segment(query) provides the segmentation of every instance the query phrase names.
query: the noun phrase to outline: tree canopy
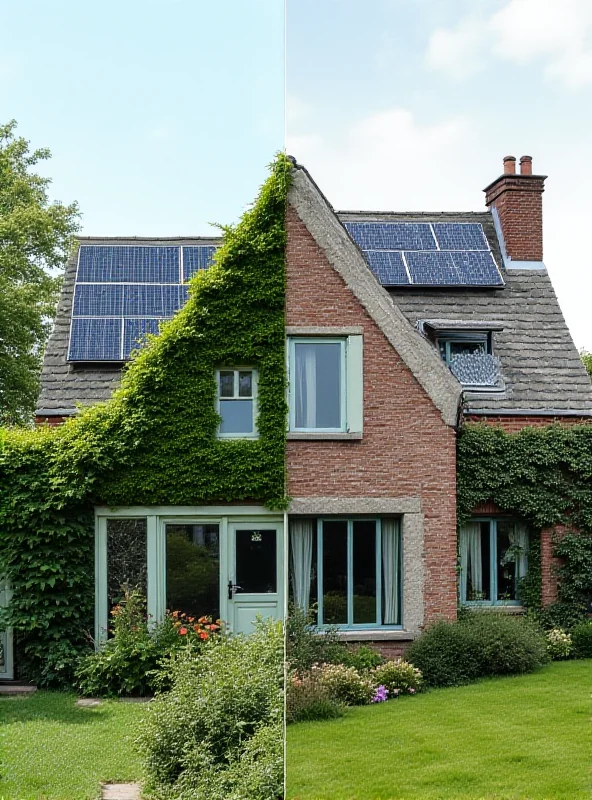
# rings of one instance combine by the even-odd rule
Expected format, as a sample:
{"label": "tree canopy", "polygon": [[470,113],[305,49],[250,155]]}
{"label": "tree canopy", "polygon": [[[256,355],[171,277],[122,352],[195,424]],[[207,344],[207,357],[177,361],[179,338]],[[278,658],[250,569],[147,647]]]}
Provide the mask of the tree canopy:
{"label": "tree canopy", "polygon": [[49,200],[48,189],[51,179],[35,173],[32,169],[38,162],[49,159],[51,154],[46,148],[30,151],[29,142],[15,134],[16,124],[14,120],[0,127],[0,423],[23,424],[31,419],[38,392],[39,376],[44,347],[50,330],[64,267],[73,243],[73,235],[79,228],[79,213],[77,204],[64,205]]}

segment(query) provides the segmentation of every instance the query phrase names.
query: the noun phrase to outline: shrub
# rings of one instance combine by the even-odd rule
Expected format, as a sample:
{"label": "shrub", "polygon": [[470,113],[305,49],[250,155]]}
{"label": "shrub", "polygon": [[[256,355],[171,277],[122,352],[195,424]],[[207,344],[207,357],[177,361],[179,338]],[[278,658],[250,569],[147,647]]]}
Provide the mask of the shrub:
{"label": "shrub", "polygon": [[286,703],[286,723],[305,721],[332,719],[343,715],[344,708],[343,704],[332,698],[328,687],[321,682],[319,670],[313,670],[305,673],[301,676],[293,673],[288,676],[286,687],[287,694]]}
{"label": "shrub", "polygon": [[373,669],[371,673],[371,677],[375,684],[382,685],[387,689],[389,698],[394,698],[401,694],[414,694],[422,689],[423,682],[422,675],[419,669],[406,661],[400,659],[395,661],[389,661]]}
{"label": "shrub", "polygon": [[342,658],[346,658],[346,647],[339,642],[337,628],[320,629],[315,623],[314,612],[311,610],[307,612],[297,607],[291,607],[286,626],[286,657],[290,668],[300,674],[310,670],[314,663],[341,663]]}
{"label": "shrub", "polygon": [[90,653],[81,660],[76,671],[76,684],[82,694],[89,696],[145,695],[167,686],[168,678],[166,663],[173,653],[182,649],[199,650],[203,642],[218,632],[221,627],[206,616],[197,621],[177,612],[167,616],[153,631],[149,630],[145,613],[145,601],[139,589],[123,587],[123,600],[111,610],[113,625],[113,636],[95,652]]}
{"label": "shrub", "polygon": [[[148,788],[157,796],[227,798],[266,800],[281,796],[283,777],[282,753],[283,685],[283,628],[281,623],[258,622],[255,632],[249,636],[239,635],[213,637],[204,644],[198,656],[189,647],[179,651],[170,664],[171,690],[158,696],[150,705],[138,741],[144,759]],[[244,793],[237,788],[230,789],[232,781],[243,769],[260,793],[252,792],[243,783]],[[271,752],[264,756],[265,744],[273,744]]]}
{"label": "shrub", "polygon": [[537,668],[548,660],[545,638],[535,625],[525,620],[496,612],[475,612],[455,622],[440,621],[431,626],[419,639],[413,642],[406,655],[412,663],[420,669],[427,684],[433,686],[450,686],[462,684],[483,676],[527,673]]}
{"label": "shrub", "polygon": [[542,627],[547,630],[558,628],[569,630],[584,619],[586,615],[586,609],[585,605],[558,601],[536,611],[536,616]]}
{"label": "shrub", "polygon": [[546,633],[547,649],[549,656],[552,660],[559,660],[569,658],[573,647],[571,635],[560,628],[555,628]]}
{"label": "shrub", "polygon": [[371,680],[363,676],[354,668],[339,664],[321,664],[313,667],[311,671],[318,676],[320,683],[328,692],[331,698],[346,705],[364,705],[370,703],[374,695],[375,687]]}
{"label": "shrub", "polygon": [[592,621],[583,622],[578,623],[571,631],[574,653],[578,658],[592,658]]}
{"label": "shrub", "polygon": [[351,648],[343,646],[331,653],[334,658],[333,663],[339,663],[353,667],[360,672],[368,672],[383,663],[384,659],[377,651],[366,645],[362,645],[355,648]]}

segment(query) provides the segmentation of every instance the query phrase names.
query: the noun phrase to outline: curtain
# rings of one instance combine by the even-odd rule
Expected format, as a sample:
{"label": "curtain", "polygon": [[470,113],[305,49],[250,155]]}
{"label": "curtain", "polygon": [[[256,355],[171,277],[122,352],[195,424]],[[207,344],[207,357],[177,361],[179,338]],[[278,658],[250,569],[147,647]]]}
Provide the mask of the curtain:
{"label": "curtain", "polygon": [[295,389],[296,401],[295,417],[297,428],[303,428],[312,429],[316,428],[316,398],[317,394],[316,379],[316,352],[314,344],[295,344],[295,371],[296,385]]}
{"label": "curtain", "polygon": [[312,567],[313,543],[313,520],[307,519],[296,519],[290,521],[291,567],[291,572],[294,600],[295,605],[307,611],[310,603],[311,571]]}
{"label": "curtain", "polygon": [[526,526],[521,523],[516,523],[514,530],[514,539],[512,543],[515,545],[518,550],[516,557],[516,578],[522,578],[527,574],[528,564],[527,556],[528,552],[528,534]]}
{"label": "curtain", "polygon": [[398,519],[383,519],[381,528],[382,532],[382,557],[383,579],[384,613],[383,624],[387,625],[400,624],[399,572],[400,554],[400,525]]}
{"label": "curtain", "polygon": [[471,589],[473,593],[482,592],[483,588],[481,538],[481,530],[480,523],[467,523],[461,527],[459,534],[459,543],[461,570],[460,575],[460,599],[465,602],[468,598],[468,578],[470,574]]}

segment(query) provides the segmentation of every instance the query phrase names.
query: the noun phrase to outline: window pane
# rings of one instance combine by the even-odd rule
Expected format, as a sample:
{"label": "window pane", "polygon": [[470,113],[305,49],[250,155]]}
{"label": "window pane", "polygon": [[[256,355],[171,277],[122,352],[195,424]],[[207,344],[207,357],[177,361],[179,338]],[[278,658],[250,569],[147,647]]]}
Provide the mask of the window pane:
{"label": "window pane", "polygon": [[347,521],[323,521],[323,624],[347,624],[348,620],[347,607]]}
{"label": "window pane", "polygon": [[239,397],[252,397],[252,371],[239,371]]}
{"label": "window pane", "polygon": [[354,521],[353,526],[353,620],[354,624],[363,623],[376,623],[376,523],[372,521]]}
{"label": "window pane", "polygon": [[237,593],[250,593],[254,594],[273,593],[277,591],[277,565],[276,560],[277,534],[275,530],[249,530],[237,530],[235,535],[236,547],[236,573]]}
{"label": "window pane", "polygon": [[252,433],[254,429],[253,426],[253,400],[221,400],[219,404],[222,421],[220,428],[220,433]]}
{"label": "window pane", "polygon": [[485,341],[477,342],[467,342],[457,341],[455,342],[450,342],[450,355],[452,359],[456,355],[467,353],[486,353]]}
{"label": "window pane", "polygon": [[131,519],[107,519],[107,593],[109,610],[122,599],[124,586],[131,588],[139,587],[144,596],[146,596],[147,576],[147,518]]}
{"label": "window pane", "polygon": [[289,556],[289,598],[291,603],[310,612],[314,612],[315,622],[317,622],[316,608],[317,602],[317,531],[316,519],[290,519]]}
{"label": "window pane", "polygon": [[219,606],[219,524],[168,524],[166,528],[166,606],[169,611],[180,611],[197,618],[203,615],[211,615],[213,619],[217,619],[220,613]]}
{"label": "window pane", "polygon": [[222,371],[219,373],[220,389],[220,397],[234,397],[234,371]]}
{"label": "window pane", "polygon": [[381,555],[382,563],[382,613],[381,622],[385,625],[400,625],[402,621],[402,598],[401,565],[402,556],[400,520],[391,518],[384,518],[381,525],[382,551]]}
{"label": "window pane", "polygon": [[316,429],[332,428],[340,429],[342,425],[341,414],[341,357],[343,342],[337,341],[333,343],[295,343],[294,352],[295,361],[294,368],[295,392],[295,428]]}
{"label": "window pane", "polygon": [[463,554],[461,542],[461,566],[466,572],[466,601],[482,601],[491,600],[490,554],[490,522],[482,522],[466,526],[466,541],[465,550]]}
{"label": "window pane", "polygon": [[498,600],[517,600],[517,575],[516,562],[519,555],[515,538],[515,527],[513,522],[499,521],[497,525],[497,586]]}

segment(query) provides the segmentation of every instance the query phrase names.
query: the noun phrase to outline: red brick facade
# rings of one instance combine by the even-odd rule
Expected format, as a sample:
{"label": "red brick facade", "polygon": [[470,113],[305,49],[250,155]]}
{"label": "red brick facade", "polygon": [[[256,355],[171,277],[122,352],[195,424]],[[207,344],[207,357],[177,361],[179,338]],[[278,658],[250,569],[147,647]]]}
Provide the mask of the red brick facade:
{"label": "red brick facade", "polygon": [[454,618],[456,614],[456,432],[445,424],[440,413],[386,338],[329,262],[293,209],[289,206],[287,214],[287,285],[286,308],[288,326],[364,326],[364,433],[361,441],[287,441],[288,494],[293,497],[420,497],[424,517],[425,583],[424,597],[426,621],[441,616]]}

